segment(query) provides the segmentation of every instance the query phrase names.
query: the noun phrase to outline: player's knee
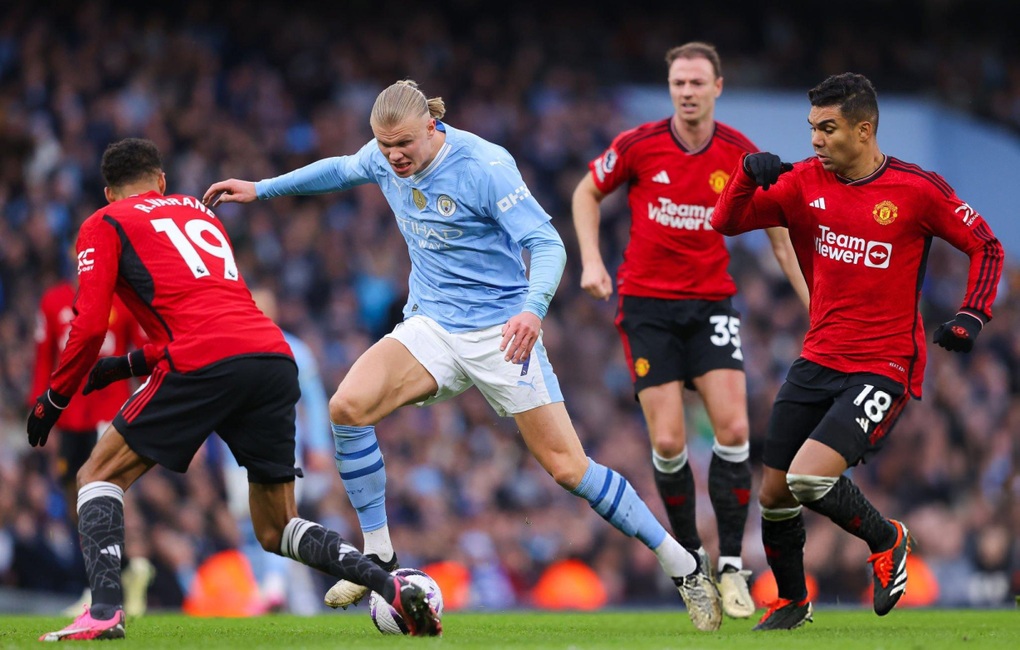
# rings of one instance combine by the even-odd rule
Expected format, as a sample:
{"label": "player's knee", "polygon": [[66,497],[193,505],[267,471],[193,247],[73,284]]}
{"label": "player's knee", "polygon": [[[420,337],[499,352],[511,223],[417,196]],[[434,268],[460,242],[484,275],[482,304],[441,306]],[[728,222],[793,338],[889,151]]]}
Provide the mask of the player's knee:
{"label": "player's knee", "polygon": [[329,402],[329,409],[331,422],[339,425],[350,426],[366,426],[373,423],[367,418],[367,410],[355,400],[351,398],[348,394],[337,391],[331,398]]}
{"label": "player's knee", "polygon": [[655,453],[665,459],[672,459],[681,455],[686,448],[683,430],[678,433],[672,432],[667,434],[655,435],[652,439],[652,447]]}
{"label": "player's knee", "polygon": [[573,459],[565,457],[556,461],[546,468],[547,471],[560,486],[569,491],[574,490],[581,482],[587,469],[587,460],[586,456],[583,463],[574,462]]}
{"label": "player's knee", "polygon": [[799,506],[799,502],[796,497],[792,494],[785,480],[771,482],[765,479],[759,491],[759,504],[763,511],[767,509],[769,510],[790,508]]}
{"label": "player's knee", "polygon": [[820,499],[826,495],[838,481],[838,477],[819,476],[788,473],[786,479],[789,490],[799,503],[811,503]]}
{"label": "player's knee", "polygon": [[80,490],[85,485],[98,479],[95,476],[90,463],[86,462],[76,473],[76,487]]}
{"label": "player's knee", "polygon": [[263,526],[255,530],[256,537],[261,546],[265,551],[276,554],[281,554],[282,529],[271,526]]}
{"label": "player's knee", "polygon": [[747,418],[734,418],[722,424],[714,433],[717,444],[727,447],[735,447],[743,445],[748,442],[749,436],[749,424]]}

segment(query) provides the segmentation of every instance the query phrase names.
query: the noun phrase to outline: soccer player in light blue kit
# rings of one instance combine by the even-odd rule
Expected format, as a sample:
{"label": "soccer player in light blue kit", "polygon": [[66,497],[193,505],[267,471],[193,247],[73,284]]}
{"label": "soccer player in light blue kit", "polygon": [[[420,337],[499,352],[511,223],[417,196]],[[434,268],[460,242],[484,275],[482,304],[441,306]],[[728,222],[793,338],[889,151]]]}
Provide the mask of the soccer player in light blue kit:
{"label": "soccer player in light blue kit", "polygon": [[[673,579],[697,629],[717,630],[721,622],[720,596],[694,556],[669,535],[623,476],[587,457],[568,416],[558,383],[541,340],[541,325],[565,265],[565,248],[549,217],[529,191],[507,150],[441,122],[446,110],[441,98],[427,99],[412,80],[389,85],[377,98],[369,118],[375,138],[353,155],[324,159],[283,175],[256,183],[234,179],[213,183],[203,196],[206,203],[246,202],[286,195],[330,193],[373,182],[381,189],[406,240],[412,264],[404,321],[357,359],[329,403],[339,473],[359,517],[365,540],[365,553],[389,570],[397,566],[385,514],[385,468],[373,425],[396,409],[407,404],[426,405],[452,397],[475,385],[499,415],[513,417],[532,455],[562,487],[587,500],[594,510],[623,533],[637,538],[654,551],[665,573]],[[326,594],[327,605],[345,607],[363,598],[366,588],[341,580]],[[531,253],[530,280],[522,256],[523,247]]]}

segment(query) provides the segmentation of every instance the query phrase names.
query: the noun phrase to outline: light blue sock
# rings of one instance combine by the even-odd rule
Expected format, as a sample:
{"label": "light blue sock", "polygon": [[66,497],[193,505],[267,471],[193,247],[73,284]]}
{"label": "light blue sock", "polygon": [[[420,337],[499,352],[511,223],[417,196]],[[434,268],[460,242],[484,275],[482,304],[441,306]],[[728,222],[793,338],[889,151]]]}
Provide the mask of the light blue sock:
{"label": "light blue sock", "polygon": [[597,463],[589,458],[589,465],[579,485],[570,492],[587,500],[592,508],[602,517],[627,536],[636,537],[652,550],[656,550],[666,537],[666,531],[626,479],[616,472]]}
{"label": "light blue sock", "polygon": [[386,525],[385,498],[386,475],[384,462],[378,443],[374,426],[359,427],[331,424],[336,452],[335,456],[336,466],[349,498],[357,513],[362,530],[366,532],[378,529]]}

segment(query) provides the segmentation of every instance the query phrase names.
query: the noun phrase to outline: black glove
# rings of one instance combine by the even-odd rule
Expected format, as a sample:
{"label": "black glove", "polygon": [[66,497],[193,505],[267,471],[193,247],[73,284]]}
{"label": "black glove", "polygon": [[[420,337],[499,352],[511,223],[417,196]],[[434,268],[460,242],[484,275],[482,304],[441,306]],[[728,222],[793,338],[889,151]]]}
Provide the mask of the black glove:
{"label": "black glove", "polygon": [[90,372],[83,391],[84,396],[95,390],[100,390],[114,382],[134,376],[141,376],[148,375],[150,371],[147,366],[143,350],[136,350],[126,355],[114,357],[101,357]]}
{"label": "black glove", "polygon": [[767,152],[760,152],[747,155],[744,159],[743,164],[744,171],[764,190],[768,190],[771,186],[776,183],[780,175],[793,169],[793,164],[781,162],[780,156]]}
{"label": "black glove", "polygon": [[942,324],[934,331],[933,342],[949,351],[970,352],[977,337],[983,327],[983,321],[978,317],[966,312],[958,312],[954,320]]}
{"label": "black glove", "polygon": [[28,417],[27,424],[28,439],[31,446],[44,446],[47,440],[50,431],[71,399],[55,393],[52,389],[48,390],[37,398],[36,403]]}

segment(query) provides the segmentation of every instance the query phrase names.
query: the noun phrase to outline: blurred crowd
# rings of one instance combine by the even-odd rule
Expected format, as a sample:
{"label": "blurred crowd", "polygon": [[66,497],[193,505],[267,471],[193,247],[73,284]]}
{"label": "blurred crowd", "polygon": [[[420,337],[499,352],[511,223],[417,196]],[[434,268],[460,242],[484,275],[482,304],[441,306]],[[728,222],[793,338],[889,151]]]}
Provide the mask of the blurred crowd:
{"label": "blurred crowd", "polygon": [[[151,138],[162,149],[170,191],[200,196],[211,182],[225,178],[264,179],[325,156],[354,152],[371,137],[367,116],[377,92],[398,78],[414,78],[429,96],[443,95],[449,123],[501,144],[515,156],[530,188],[551,215],[567,246],[568,264],[545,325],[545,342],[587,451],[624,473],[665,522],[653,482],[647,438],[612,321],[615,302],[598,303],[579,290],[579,269],[569,212],[570,194],[588,164],[618,132],[635,125],[613,103],[616,84],[665,84],[664,51],[692,38],[717,44],[729,87],[811,87],[829,73],[853,70],[870,76],[881,92],[924,94],[1020,130],[1020,49],[1008,25],[1020,22],[1013,3],[920,2],[861,2],[835,20],[793,1],[776,8],[745,2],[694,9],[652,2],[640,12],[595,4],[500,8],[466,0],[418,5],[356,0],[322,7],[304,3],[180,2],[159,11],[123,1],[9,2],[0,16],[0,585],[78,596],[85,582],[78,549],[53,472],[55,445],[31,450],[23,433],[32,364],[34,315],[43,289],[74,271],[68,255],[79,222],[104,203],[98,160],[107,143],[127,135]],[[498,419],[475,390],[453,400],[427,409],[404,408],[377,426],[388,469],[390,531],[405,567],[453,558],[472,571],[471,606],[485,609],[529,604],[529,590],[553,561],[580,558],[597,572],[612,604],[675,603],[652,554],[614,531],[542,472],[524,448],[511,419]],[[906,521],[940,587],[935,603],[968,606],[1001,606],[1020,590],[1020,266],[1009,263],[992,320],[969,357],[930,348],[924,401],[911,403],[878,459],[853,470],[854,479],[881,511]],[[362,188],[343,194],[219,208],[248,284],[276,293],[280,325],[308,343],[319,363],[324,391],[330,395],[355,359],[399,319],[409,268],[404,242],[378,189]],[[179,608],[199,564],[217,551],[243,546],[246,531],[228,506],[223,451],[209,444],[184,476],[154,469],[127,494],[128,553],[149,557],[158,571],[149,591],[150,606]],[[753,461],[758,464],[771,402],[799,348],[807,317],[766,248],[751,237],[730,240],[748,377]],[[858,603],[870,586],[866,545],[808,514],[807,569],[818,580],[820,602]],[[922,310],[927,331],[954,314],[964,293],[968,262],[963,254],[936,242],[929,260]],[[300,502],[302,513],[361,543],[357,521],[333,468],[318,463],[318,486]],[[693,392],[687,408],[706,547],[715,548],[705,485],[712,431]],[[623,200],[604,203],[606,260],[618,260],[629,228]],[[760,543],[757,507],[753,505],[745,542],[745,565],[759,574],[767,569]],[[331,435],[326,421],[313,435]]]}

